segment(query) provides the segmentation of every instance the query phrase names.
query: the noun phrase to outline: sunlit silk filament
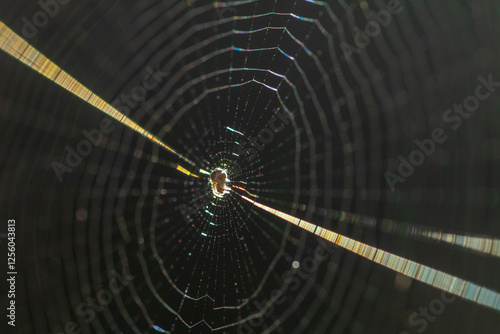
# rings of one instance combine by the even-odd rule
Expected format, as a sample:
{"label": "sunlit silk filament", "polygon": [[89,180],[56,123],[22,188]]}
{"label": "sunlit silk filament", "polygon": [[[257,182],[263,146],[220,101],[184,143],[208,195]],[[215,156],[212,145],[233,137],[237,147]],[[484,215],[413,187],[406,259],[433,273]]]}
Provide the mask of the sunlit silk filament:
{"label": "sunlit silk filament", "polygon": [[329,210],[328,215],[336,221],[357,225],[363,227],[378,228],[381,232],[395,234],[404,237],[410,237],[425,240],[430,240],[447,243],[454,246],[459,247],[481,253],[489,256],[500,257],[500,240],[487,236],[483,236],[463,235],[445,232],[438,229],[389,219],[381,219],[378,223],[376,218],[344,211],[333,210]]}
{"label": "sunlit silk filament", "polygon": [[[136,132],[162,147],[171,153],[177,156],[189,164],[195,167],[195,163],[191,161],[157,138],[152,134],[134,122],[80,83],[75,79],[34,48],[4,24],[0,20],[0,48],[4,51],[68,91],[123,124],[127,126]],[[187,175],[198,177],[182,167],[177,169]]]}
{"label": "sunlit silk filament", "polygon": [[496,292],[476,284],[448,274],[377,248],[357,241],[300,219],[259,203],[245,196],[240,195],[243,199],[268,212],[318,236],[330,242],[388,268],[411,278],[460,297],[464,299],[472,301],[478,304],[500,311],[500,294]]}
{"label": "sunlit silk filament", "polygon": [[418,237],[420,238],[434,240],[469,249],[476,252],[496,257],[500,257],[500,240],[489,237],[472,236],[441,232],[441,231],[406,223],[402,223],[391,220],[385,219],[382,222],[381,231],[388,233],[397,233],[401,235]]}
{"label": "sunlit silk filament", "polygon": [[251,193],[247,190],[244,188],[234,185],[233,186],[233,187],[246,192],[246,193],[255,198],[259,198],[259,196]]}

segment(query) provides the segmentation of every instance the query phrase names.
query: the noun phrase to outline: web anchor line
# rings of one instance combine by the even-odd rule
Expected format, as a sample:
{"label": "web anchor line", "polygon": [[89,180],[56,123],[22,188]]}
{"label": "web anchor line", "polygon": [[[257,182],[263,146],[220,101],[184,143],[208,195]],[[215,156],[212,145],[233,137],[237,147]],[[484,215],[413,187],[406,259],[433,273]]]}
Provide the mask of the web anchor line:
{"label": "web anchor line", "polygon": [[[180,158],[193,167],[197,165],[184,156],[143,128],[91,91],[37,50],[8,27],[4,23],[0,21],[0,48],[5,52],[68,91],[101,111],[119,122],[125,125],[149,140],[159,145],[166,150]],[[176,169],[189,176],[198,177],[196,174],[179,165]],[[204,171],[201,168],[199,172]]]}
{"label": "web anchor line", "polygon": [[373,262],[416,280],[434,287],[438,289],[487,307],[500,311],[500,295],[499,293],[471,282],[424,265],[347,237],[290,215],[259,203],[243,195],[239,196],[256,206],[270,213],[318,236],[330,242],[359,255]]}

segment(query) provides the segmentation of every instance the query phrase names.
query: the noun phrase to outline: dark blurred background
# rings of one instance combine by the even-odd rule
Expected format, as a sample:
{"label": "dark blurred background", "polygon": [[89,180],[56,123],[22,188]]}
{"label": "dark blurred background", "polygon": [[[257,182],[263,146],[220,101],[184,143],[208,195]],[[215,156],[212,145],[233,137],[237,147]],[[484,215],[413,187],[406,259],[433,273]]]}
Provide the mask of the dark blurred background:
{"label": "dark blurred background", "polygon": [[[134,106],[116,105],[124,114],[206,170],[224,166],[235,183],[260,196],[258,202],[380,248],[500,292],[500,261],[452,246],[416,239],[402,233],[383,233],[381,226],[385,218],[458,234],[500,237],[500,92],[494,91],[456,131],[443,121],[443,113],[475,92],[479,76],[500,81],[499,52],[500,6],[496,1],[401,1],[401,12],[347,62],[342,51],[342,42],[355,47],[356,28],[374,20],[369,12],[387,9],[393,1],[276,1],[230,2],[226,8],[208,1],[69,1],[65,4],[20,0],[0,3],[0,20],[81,83],[110,103],[140,86],[149,70],[161,71],[165,77]],[[3,234],[8,219],[16,219],[16,328],[10,328],[3,317],[6,333],[158,333],[160,329],[174,333],[424,333],[496,333],[500,325],[500,313],[458,298],[435,317],[411,323],[412,314],[442,298],[440,291],[404,277],[337,247],[310,272],[292,271],[293,283],[284,279],[293,264],[312,257],[319,243],[316,237],[254,207],[235,194],[219,200],[212,198],[206,175],[191,179],[170,166],[187,163],[113,120],[114,130],[60,182],[51,164],[65,162],[66,146],[74,148],[85,138],[81,131],[97,129],[106,115],[8,55],[0,51],[0,208]],[[427,138],[440,126],[449,138],[392,193],[383,173],[397,171],[399,154],[407,158],[416,147],[413,140]],[[276,108],[286,108],[296,116],[252,161],[238,155],[240,145],[266,127]],[[81,305],[108,288],[116,273],[128,283],[91,317]],[[335,209],[376,219],[376,228],[353,224],[335,214]],[[26,27],[46,3],[54,4],[52,15],[33,32]],[[283,302],[264,307],[276,289],[283,292]],[[4,310],[8,302],[2,280],[1,306]],[[165,126],[180,116],[170,132]],[[6,254],[6,238],[1,239],[2,254]],[[216,216],[207,216],[203,201]],[[227,125],[244,134],[227,131]],[[265,314],[251,319],[258,310]]]}

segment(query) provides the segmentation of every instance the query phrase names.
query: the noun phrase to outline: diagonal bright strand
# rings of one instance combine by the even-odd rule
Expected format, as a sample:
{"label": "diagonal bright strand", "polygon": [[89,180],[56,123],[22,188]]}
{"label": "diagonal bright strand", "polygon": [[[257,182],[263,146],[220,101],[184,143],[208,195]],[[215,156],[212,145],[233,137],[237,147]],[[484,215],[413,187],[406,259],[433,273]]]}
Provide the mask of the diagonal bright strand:
{"label": "diagonal bright strand", "polygon": [[384,220],[381,229],[385,232],[397,232],[406,231],[405,236],[414,236],[426,239],[434,240],[465,248],[491,256],[500,257],[500,240],[489,237],[472,236],[441,232],[441,231],[406,223],[400,223],[390,220]]}
{"label": "diagonal bright strand", "polygon": [[383,219],[378,222],[376,218],[344,211],[333,210],[329,210],[327,215],[337,221],[348,223],[363,227],[376,228],[385,233],[391,233],[406,237],[410,237],[422,239],[433,240],[443,242],[487,255],[496,257],[500,257],[500,240],[487,236],[462,235],[458,234],[444,232],[438,229],[389,219]]}
{"label": "diagonal bright strand", "polygon": [[[189,164],[195,167],[195,163],[191,161],[157,138],[152,134],[134,122],[80,83],[75,79],[34,48],[4,24],[0,20],[0,48],[7,53],[24,63],[31,68],[80,98],[113,118],[119,122],[127,126],[136,132],[164,148],[168,151],[177,156]],[[189,172],[186,173],[187,170],[182,167],[178,170],[188,175],[199,177]]]}
{"label": "diagonal bright strand", "polygon": [[239,195],[245,200],[270,213],[335,244],[392,270],[424,283],[484,306],[500,311],[500,294],[494,291],[457,277],[404,258],[377,248],[357,241],[282,212],[257,202],[245,196]]}

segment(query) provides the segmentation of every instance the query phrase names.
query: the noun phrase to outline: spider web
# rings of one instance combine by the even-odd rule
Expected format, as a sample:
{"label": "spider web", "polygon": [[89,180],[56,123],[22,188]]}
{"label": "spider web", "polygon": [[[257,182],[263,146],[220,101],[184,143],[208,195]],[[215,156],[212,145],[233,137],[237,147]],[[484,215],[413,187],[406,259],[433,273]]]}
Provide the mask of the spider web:
{"label": "spider web", "polygon": [[[389,217],[420,223],[425,237],[430,228],[498,235],[498,231],[485,224],[474,227],[466,223],[476,214],[484,221],[494,220],[494,213],[477,213],[486,206],[477,205],[465,216],[447,216],[439,209],[455,207],[461,199],[454,194],[465,186],[426,165],[403,184],[395,195],[390,191],[383,176],[390,158],[412,150],[412,139],[423,137],[439,124],[442,109],[468,93],[476,73],[485,73],[485,68],[453,71],[444,65],[447,59],[455,59],[456,40],[447,39],[442,48],[438,44],[436,28],[450,24],[447,9],[469,24],[470,7],[465,3],[447,4],[402,3],[402,11],[365,47],[347,57],[342,43],[355,45],[356,29],[373,20],[373,12],[388,9],[389,2],[259,1],[210,2],[211,1],[161,1],[136,4],[128,20],[130,24],[116,39],[128,41],[129,53],[120,62],[104,61],[104,55],[95,56],[103,70],[117,75],[109,86],[101,89],[111,102],[140,84],[145,64],[165,74],[159,86],[147,92],[139,103],[117,102],[112,105],[193,163],[193,167],[119,124],[97,153],[90,156],[78,174],[75,227],[62,238],[80,237],[71,259],[80,266],[68,268],[63,280],[68,286],[67,305],[94,295],[117,272],[134,278],[123,292],[89,324],[77,317],[82,328],[95,332],[118,331],[139,333],[234,332],[324,333],[363,332],[371,328],[394,330],[381,319],[392,309],[380,296],[390,295],[393,286],[410,286],[410,280],[378,267],[343,250],[322,243],[316,237],[252,206],[240,197],[244,195],[286,213],[405,256],[427,261],[442,270],[442,260],[451,256],[448,248],[434,245],[443,255],[434,259],[432,252],[409,237],[412,227],[391,232],[390,224],[381,224]],[[209,173],[218,167],[227,171],[229,192],[222,197],[214,196],[209,180]],[[453,274],[498,288],[496,278],[470,274],[482,265],[468,261],[468,268],[452,268]],[[329,256],[304,274],[301,267],[322,248]],[[451,81],[464,80],[457,93],[446,85],[442,97],[438,97],[438,88],[446,74]],[[430,160],[434,166],[445,167],[450,151],[442,149]],[[90,17],[87,32],[94,35],[106,29]],[[463,55],[473,57],[474,44],[462,45]],[[109,60],[116,46],[100,45]],[[458,138],[455,145],[463,148],[469,158],[474,156]],[[58,323],[52,311],[46,317]],[[440,182],[441,190],[435,189],[432,182]],[[287,301],[278,304],[277,296]],[[190,171],[180,173],[179,166]],[[465,169],[461,175],[473,175]]]}

